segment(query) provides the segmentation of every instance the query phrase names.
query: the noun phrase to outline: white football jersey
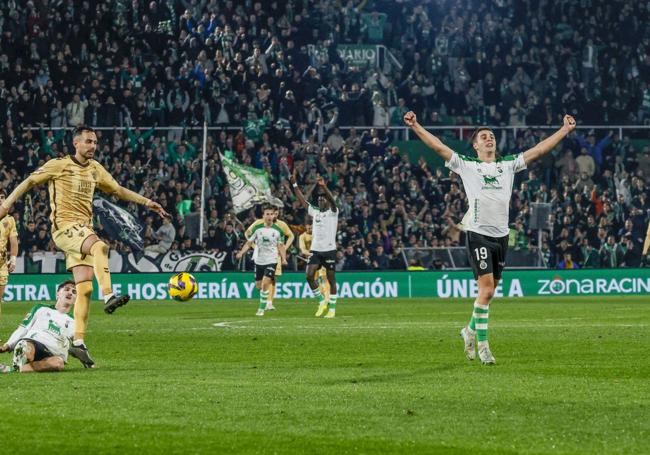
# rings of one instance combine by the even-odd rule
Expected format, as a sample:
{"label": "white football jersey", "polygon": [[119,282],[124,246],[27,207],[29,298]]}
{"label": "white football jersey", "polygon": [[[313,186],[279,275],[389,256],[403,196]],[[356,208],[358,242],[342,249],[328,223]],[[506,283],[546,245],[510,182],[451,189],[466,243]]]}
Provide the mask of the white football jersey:
{"label": "white football jersey", "polygon": [[284,244],[284,235],[278,226],[274,224],[269,227],[262,225],[255,228],[248,240],[254,243],[256,248],[256,253],[253,258],[256,265],[260,265],[277,264],[279,254],[278,245]]}
{"label": "white football jersey", "polygon": [[471,157],[464,156],[454,152],[450,160],[444,165],[461,176],[470,207],[462,220],[465,230],[493,237],[502,237],[509,234],[509,208],[515,174],[527,168],[522,153],[500,157],[494,162],[487,163]]}
{"label": "white football jersey", "polygon": [[338,219],[339,213],[338,209],[334,211],[330,209],[326,211],[321,211],[316,207],[309,205],[308,209],[308,213],[312,218],[312,237],[311,252],[326,252],[336,250],[336,237],[338,226]]}
{"label": "white football jersey", "polygon": [[18,341],[24,338],[33,340],[42,343],[53,355],[62,357],[64,361],[67,361],[69,345],[74,335],[74,319],[67,314],[59,312],[53,306],[39,305],[35,305],[25,317],[18,328],[11,336],[7,343],[12,350]]}

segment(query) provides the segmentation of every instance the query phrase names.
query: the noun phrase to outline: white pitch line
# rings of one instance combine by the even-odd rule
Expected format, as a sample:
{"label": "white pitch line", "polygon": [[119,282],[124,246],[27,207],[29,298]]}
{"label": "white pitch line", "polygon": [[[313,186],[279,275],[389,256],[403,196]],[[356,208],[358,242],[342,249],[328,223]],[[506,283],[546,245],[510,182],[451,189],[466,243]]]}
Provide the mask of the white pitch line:
{"label": "white pitch line", "polygon": [[233,324],[244,322],[249,322],[246,320],[240,320],[238,321],[225,321],[212,324],[213,327],[220,328],[231,328],[230,325]]}
{"label": "white pitch line", "polygon": [[[327,330],[331,329],[338,330],[384,330],[410,328],[454,328],[460,324],[456,323],[438,323],[434,322],[428,323],[399,323],[387,325],[331,325],[327,322],[319,323],[315,322],[314,325],[293,325],[289,326],[283,325],[249,325],[251,324],[239,325],[242,323],[251,321],[225,321],[211,325],[218,328],[241,329],[274,330]],[[533,329],[546,328],[618,328],[622,327],[633,328],[647,328],[649,324],[620,324],[592,323],[542,324],[537,323],[509,324],[497,324],[494,326],[499,329],[510,329],[529,328]]]}

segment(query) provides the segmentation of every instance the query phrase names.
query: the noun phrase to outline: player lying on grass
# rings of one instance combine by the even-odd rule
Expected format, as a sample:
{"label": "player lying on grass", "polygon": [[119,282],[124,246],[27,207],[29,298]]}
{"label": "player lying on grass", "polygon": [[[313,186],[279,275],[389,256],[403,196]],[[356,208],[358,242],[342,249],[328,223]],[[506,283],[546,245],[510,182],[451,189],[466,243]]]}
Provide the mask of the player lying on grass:
{"label": "player lying on grass", "polygon": [[471,266],[478,285],[478,295],[474,304],[472,316],[468,325],[461,330],[466,355],[469,360],[475,359],[477,340],[479,357],[483,364],[495,364],[495,359],[491,352],[487,337],[489,306],[501,278],[505,265],[509,234],[509,208],[515,174],[526,169],[528,165],[551,151],[575,128],[576,123],[573,117],[566,115],[563,120],[563,126],[554,133],[523,153],[500,157],[496,149],[497,142],[494,134],[490,128],[480,127],[472,134],[471,143],[478,157],[472,157],[459,154],[448,147],[438,138],[425,130],[417,121],[416,115],[412,112],[407,112],[404,116],[404,121],[428,147],[434,150],[445,162],[445,166],[460,176],[468,199],[468,210],[463,219],[463,224],[467,234],[467,247]]}
{"label": "player lying on grass", "polygon": [[263,316],[266,308],[271,286],[274,280],[278,259],[279,257],[282,264],[287,265],[284,241],[285,239],[282,231],[273,221],[276,214],[276,208],[270,205],[266,205],[263,210],[263,216],[264,224],[256,227],[250,235],[247,241],[242,248],[235,256],[239,260],[253,246],[257,246],[257,254],[254,259],[255,265],[255,280],[256,286],[260,291],[260,301],[256,316]]}
{"label": "player lying on grass", "polygon": [[0,347],[0,352],[9,352],[13,350],[13,366],[0,364],[0,372],[5,373],[15,371],[23,373],[32,372],[47,372],[62,371],[67,361],[70,344],[74,335],[75,326],[74,319],[68,314],[74,304],[76,297],[76,289],[74,281],[68,280],[58,286],[55,306],[50,306],[38,304],[33,307],[5,344]]}

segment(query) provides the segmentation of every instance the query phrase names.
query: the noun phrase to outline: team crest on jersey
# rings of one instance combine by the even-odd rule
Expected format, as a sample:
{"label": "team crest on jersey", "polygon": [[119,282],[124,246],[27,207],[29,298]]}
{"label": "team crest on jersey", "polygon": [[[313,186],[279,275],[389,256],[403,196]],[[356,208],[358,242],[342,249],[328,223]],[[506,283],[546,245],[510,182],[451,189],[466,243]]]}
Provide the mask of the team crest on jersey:
{"label": "team crest on jersey", "polygon": [[479,264],[479,268],[482,270],[484,270],[488,268],[487,264],[485,260],[481,260]]}
{"label": "team crest on jersey", "polygon": [[499,182],[497,176],[483,176],[483,185],[482,189],[501,189],[502,187]]}
{"label": "team crest on jersey", "polygon": [[96,171],[92,171],[91,175],[93,179],[94,180],[96,181],[98,177],[98,175]]}

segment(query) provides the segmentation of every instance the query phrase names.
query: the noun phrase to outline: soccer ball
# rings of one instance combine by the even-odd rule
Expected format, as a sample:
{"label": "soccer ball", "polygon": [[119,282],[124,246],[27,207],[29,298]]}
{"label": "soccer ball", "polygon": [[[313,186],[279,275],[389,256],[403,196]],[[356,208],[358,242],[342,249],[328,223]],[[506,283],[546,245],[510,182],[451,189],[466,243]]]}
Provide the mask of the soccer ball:
{"label": "soccer ball", "polygon": [[171,298],[178,301],[186,301],[191,299],[198,291],[198,283],[192,275],[186,272],[181,272],[171,277],[168,284],[168,290]]}

